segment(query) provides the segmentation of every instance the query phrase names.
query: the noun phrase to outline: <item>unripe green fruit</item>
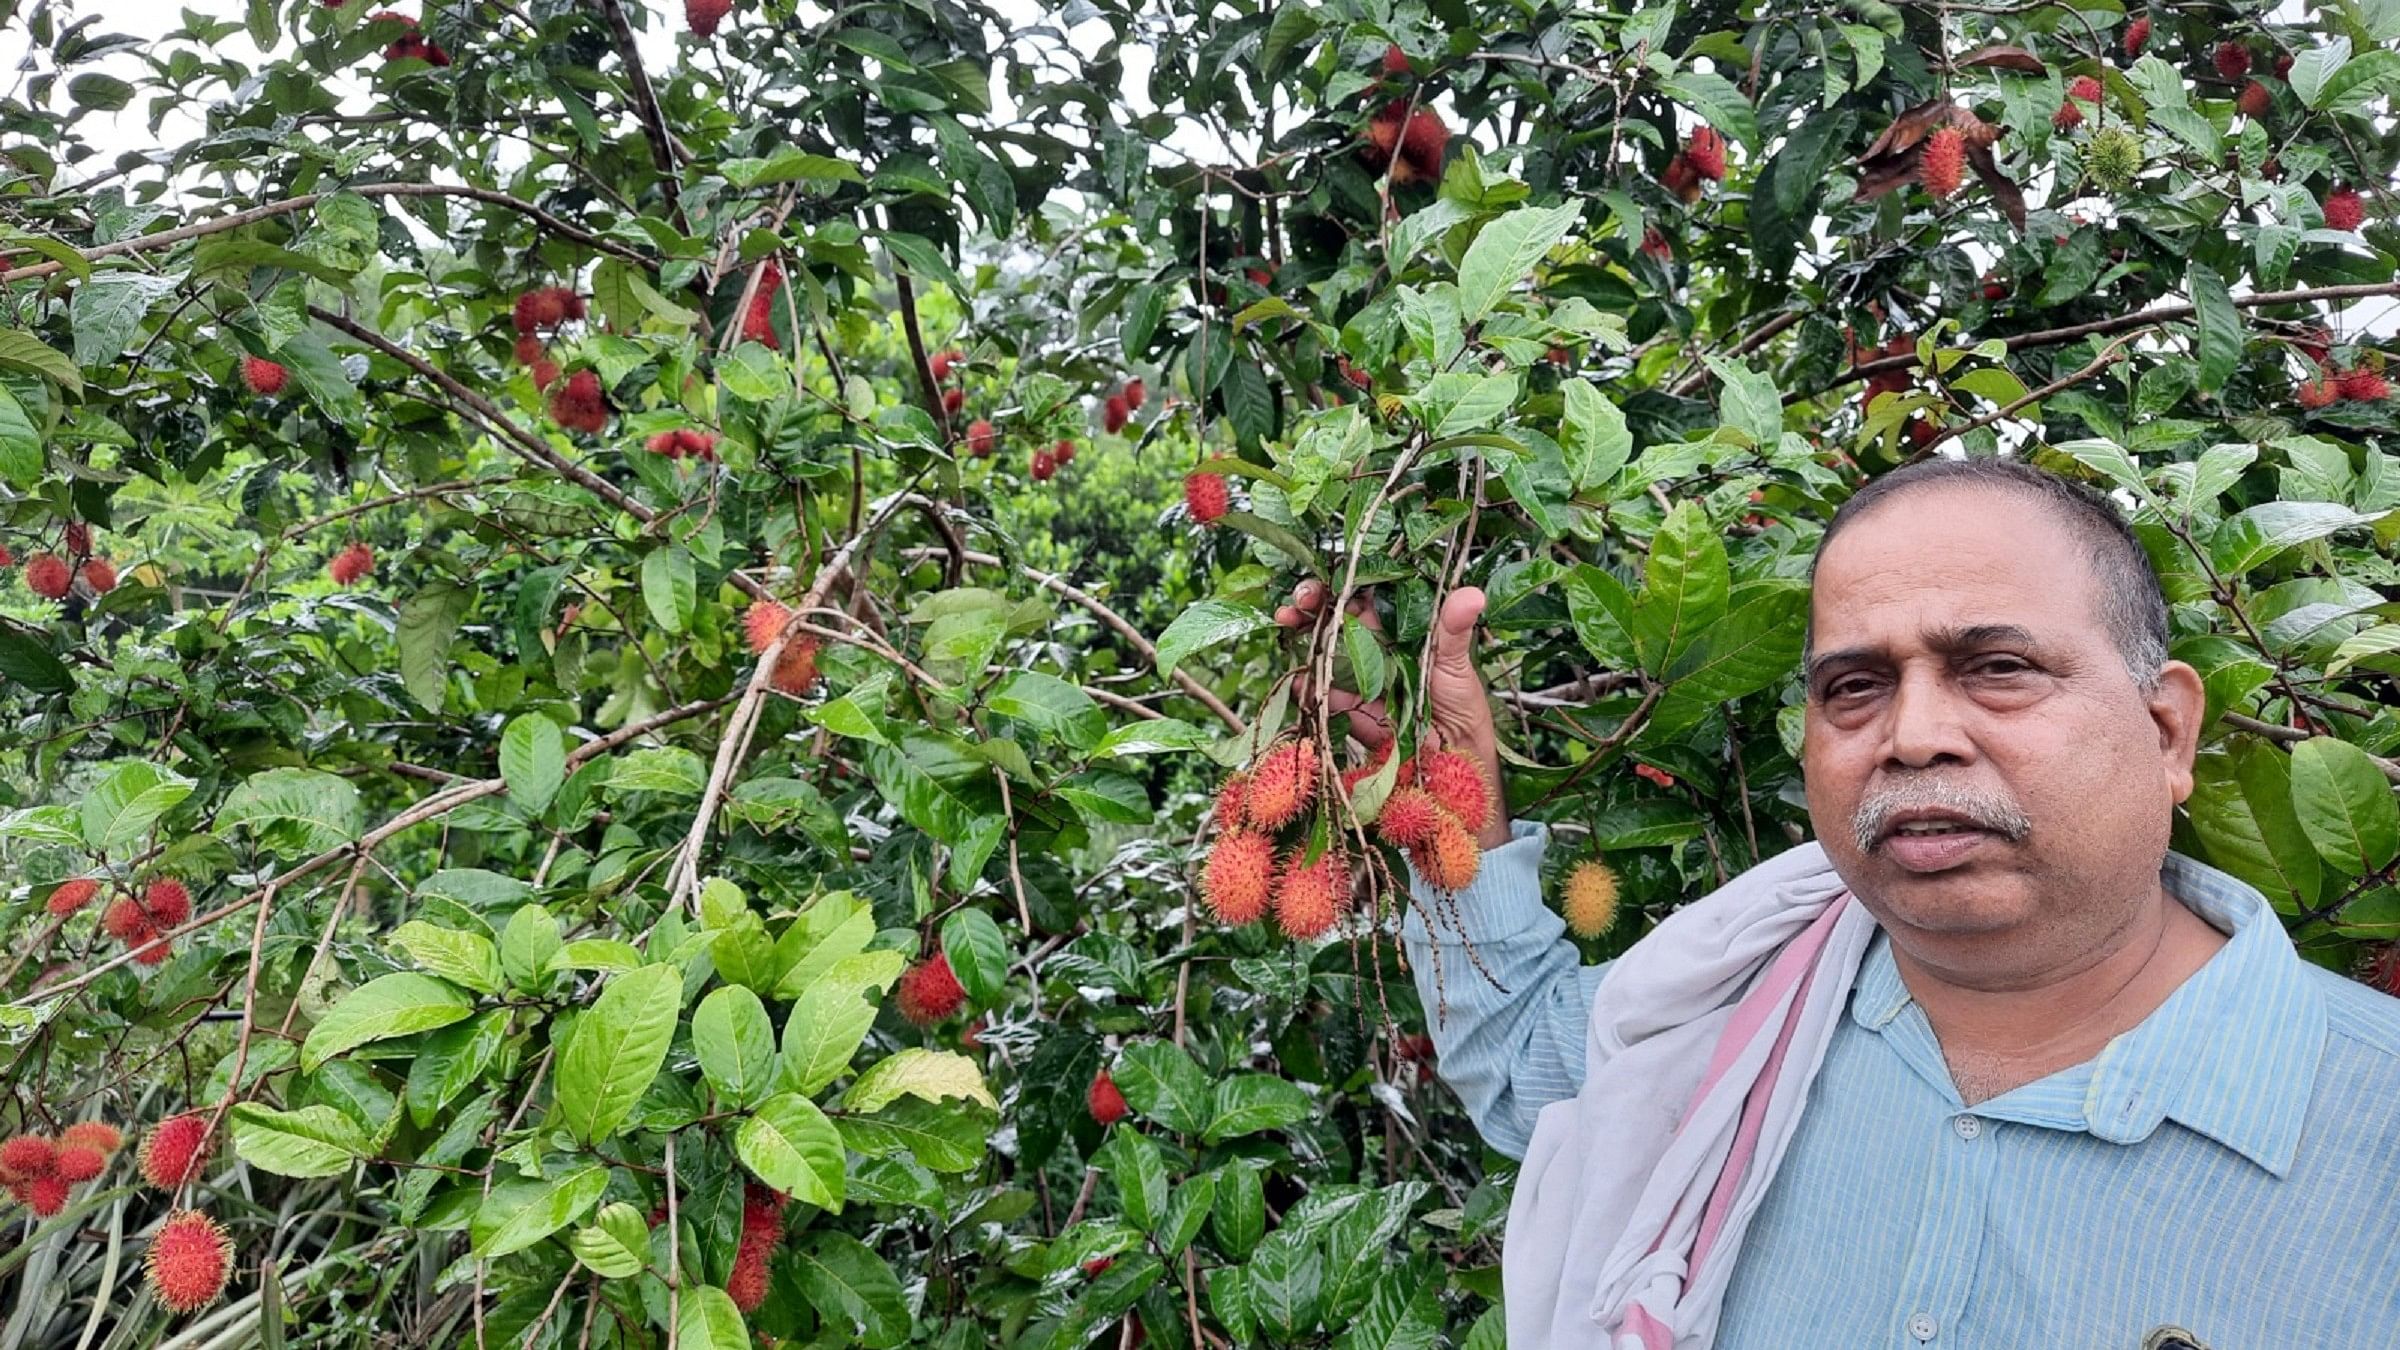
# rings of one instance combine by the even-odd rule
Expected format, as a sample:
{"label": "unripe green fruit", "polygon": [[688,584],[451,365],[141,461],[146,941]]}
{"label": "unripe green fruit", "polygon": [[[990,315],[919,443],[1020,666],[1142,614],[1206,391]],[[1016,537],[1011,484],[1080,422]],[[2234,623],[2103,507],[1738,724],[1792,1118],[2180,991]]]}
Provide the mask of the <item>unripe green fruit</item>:
{"label": "unripe green fruit", "polygon": [[2144,157],[2141,142],[2135,134],[2120,126],[2109,126],[2094,135],[2086,152],[2086,167],[2093,180],[2106,191],[2119,193],[2129,190],[2143,167]]}

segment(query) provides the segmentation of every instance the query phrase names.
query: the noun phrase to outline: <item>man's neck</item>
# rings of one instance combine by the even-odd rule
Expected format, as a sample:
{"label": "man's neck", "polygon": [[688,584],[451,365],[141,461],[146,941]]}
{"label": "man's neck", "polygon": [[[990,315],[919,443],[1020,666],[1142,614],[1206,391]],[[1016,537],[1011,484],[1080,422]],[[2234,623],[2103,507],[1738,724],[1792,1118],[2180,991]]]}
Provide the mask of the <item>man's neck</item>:
{"label": "man's neck", "polygon": [[2029,980],[2010,981],[2006,988],[1982,988],[1914,960],[1896,941],[1891,950],[1901,976],[1935,1033],[1963,1101],[1971,1105],[2095,1057],[2110,1039],[2139,1024],[2227,942],[2225,935],[2160,889],[2115,936]]}

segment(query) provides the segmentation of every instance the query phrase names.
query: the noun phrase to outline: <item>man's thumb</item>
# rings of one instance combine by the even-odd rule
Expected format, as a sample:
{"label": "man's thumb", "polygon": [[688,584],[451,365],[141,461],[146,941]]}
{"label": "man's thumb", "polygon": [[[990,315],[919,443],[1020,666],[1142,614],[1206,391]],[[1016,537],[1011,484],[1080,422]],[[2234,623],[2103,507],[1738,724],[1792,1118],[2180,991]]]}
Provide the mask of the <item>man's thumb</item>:
{"label": "man's thumb", "polygon": [[1438,616],[1433,656],[1436,668],[1474,675],[1473,651],[1475,628],[1487,604],[1485,593],[1476,587],[1461,587],[1451,592],[1444,600]]}

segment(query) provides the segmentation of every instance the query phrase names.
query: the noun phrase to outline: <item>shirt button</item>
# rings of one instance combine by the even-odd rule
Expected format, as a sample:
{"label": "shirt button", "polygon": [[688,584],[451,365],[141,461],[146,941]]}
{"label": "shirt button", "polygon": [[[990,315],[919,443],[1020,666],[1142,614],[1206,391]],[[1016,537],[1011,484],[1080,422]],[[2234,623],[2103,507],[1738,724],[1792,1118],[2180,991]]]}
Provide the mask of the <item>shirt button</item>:
{"label": "shirt button", "polygon": [[1980,1136],[1981,1130],[1980,1120],[1976,1116],[1963,1114],[1953,1118],[1954,1129],[1962,1140],[1973,1140]]}
{"label": "shirt button", "polygon": [[1920,1341],[1930,1341],[1936,1334],[1937,1326],[1933,1318],[1928,1313],[1918,1312],[1909,1319],[1908,1328],[1911,1335]]}

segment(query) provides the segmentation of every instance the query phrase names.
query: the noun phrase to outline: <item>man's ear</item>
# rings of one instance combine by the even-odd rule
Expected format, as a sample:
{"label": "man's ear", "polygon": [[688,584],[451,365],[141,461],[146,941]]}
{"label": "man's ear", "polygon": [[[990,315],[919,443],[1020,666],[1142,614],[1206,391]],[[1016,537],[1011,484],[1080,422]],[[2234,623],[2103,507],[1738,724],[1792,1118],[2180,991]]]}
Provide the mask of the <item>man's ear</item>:
{"label": "man's ear", "polygon": [[2146,695],[2147,708],[2158,731],[2160,747],[2174,799],[2178,804],[2188,799],[2194,788],[2194,766],[2206,700],[2202,679],[2192,666],[2176,660],[2163,664],[2156,687]]}

